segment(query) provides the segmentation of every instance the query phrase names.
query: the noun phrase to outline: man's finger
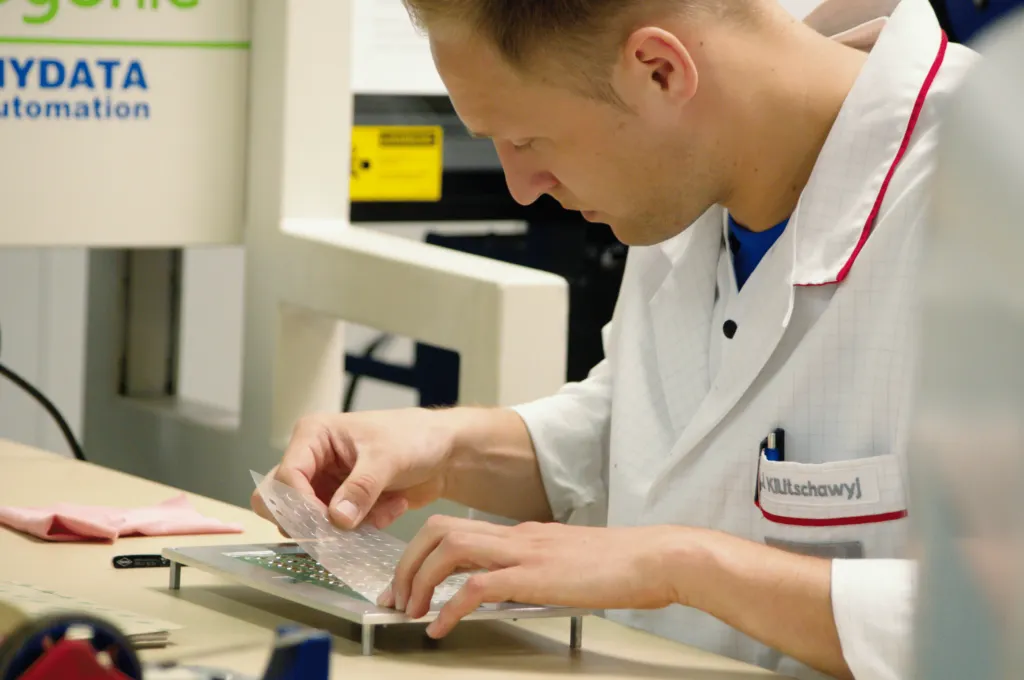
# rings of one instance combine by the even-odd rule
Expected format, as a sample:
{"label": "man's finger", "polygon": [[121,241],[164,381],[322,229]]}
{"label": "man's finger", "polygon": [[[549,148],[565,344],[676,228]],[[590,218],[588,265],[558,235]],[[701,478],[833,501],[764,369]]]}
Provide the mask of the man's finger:
{"label": "man's finger", "polygon": [[275,520],[272,513],[266,505],[261,495],[258,490],[254,490],[252,494],[251,493],[250,503],[252,510],[259,516],[272,522]]}
{"label": "man's finger", "polygon": [[415,619],[425,616],[429,611],[434,592],[439,584],[460,569],[483,570],[491,571],[509,566],[515,562],[508,538],[482,533],[464,533],[454,532],[446,535],[438,544],[435,550],[428,555],[415,575],[410,588],[406,611],[408,616]]}
{"label": "man's finger", "polygon": [[425,560],[447,534],[453,531],[464,533],[476,533],[497,535],[508,528],[482,522],[441,515],[437,515],[428,519],[424,527],[419,531],[406,548],[397,566],[392,586],[395,598],[396,608],[405,612],[413,579]]}
{"label": "man's finger", "polygon": [[304,497],[311,498],[316,498],[316,494],[305,471],[291,466],[286,463],[283,463],[272,470],[268,477],[273,480],[285,485],[296,491]]}
{"label": "man's finger", "polygon": [[383,495],[380,500],[367,516],[367,520],[373,524],[377,529],[383,530],[387,528],[406,512],[409,510],[409,503],[404,497],[398,496],[385,500]]}
{"label": "man's finger", "polygon": [[280,534],[285,538],[290,538],[289,534],[278,524],[273,514],[266,505],[258,491],[253,492],[251,499],[251,505],[254,512],[259,516],[275,524]]}
{"label": "man's finger", "polygon": [[459,621],[471,614],[485,603],[502,603],[516,600],[515,594],[526,574],[522,567],[512,567],[483,574],[476,574],[470,577],[461,590],[441,609],[436,620],[427,627],[426,632],[432,638],[439,639],[449,634]]}
{"label": "man's finger", "polygon": [[353,529],[359,526],[373,508],[391,480],[392,473],[389,466],[382,459],[365,456],[359,456],[351,472],[335,493],[330,503],[330,519],[343,529]]}
{"label": "man's finger", "polygon": [[388,586],[379,596],[376,602],[377,606],[385,608],[395,608],[395,599],[392,586]]}
{"label": "man's finger", "polygon": [[[251,507],[256,514],[270,521],[275,521],[272,513],[264,502],[258,488],[253,491],[250,500]],[[274,478],[280,466],[276,466],[270,470],[266,476],[270,478]]]}

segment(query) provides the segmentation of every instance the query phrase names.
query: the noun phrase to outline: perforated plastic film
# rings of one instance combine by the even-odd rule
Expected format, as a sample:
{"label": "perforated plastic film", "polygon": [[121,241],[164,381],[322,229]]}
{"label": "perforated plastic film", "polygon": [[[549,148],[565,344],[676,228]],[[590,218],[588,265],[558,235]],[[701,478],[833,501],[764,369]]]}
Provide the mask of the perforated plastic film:
{"label": "perforated plastic film", "polygon": [[[373,527],[362,527],[353,531],[340,530],[329,521],[326,507],[315,498],[307,498],[294,489],[272,479],[251,471],[252,476],[262,499],[284,531],[327,570],[350,588],[374,603],[389,584],[407,543]],[[469,576],[460,574],[448,578],[438,586],[434,593],[431,609],[439,608],[461,588]]]}

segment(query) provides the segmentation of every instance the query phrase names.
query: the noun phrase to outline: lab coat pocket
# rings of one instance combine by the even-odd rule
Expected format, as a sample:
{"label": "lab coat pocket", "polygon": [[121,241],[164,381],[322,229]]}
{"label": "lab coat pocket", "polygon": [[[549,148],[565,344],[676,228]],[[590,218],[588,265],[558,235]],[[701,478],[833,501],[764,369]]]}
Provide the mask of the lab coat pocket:
{"label": "lab coat pocket", "polygon": [[772,524],[800,527],[836,527],[878,524],[902,519],[907,516],[906,493],[898,459],[889,455],[817,464],[769,461],[763,454],[758,467],[756,502],[765,519]]}
{"label": "lab coat pocket", "polygon": [[760,531],[766,543],[788,551],[827,558],[898,557],[904,555],[907,532],[907,495],[898,459],[894,454],[874,457],[815,464],[769,461],[763,455],[759,462],[756,484]]}

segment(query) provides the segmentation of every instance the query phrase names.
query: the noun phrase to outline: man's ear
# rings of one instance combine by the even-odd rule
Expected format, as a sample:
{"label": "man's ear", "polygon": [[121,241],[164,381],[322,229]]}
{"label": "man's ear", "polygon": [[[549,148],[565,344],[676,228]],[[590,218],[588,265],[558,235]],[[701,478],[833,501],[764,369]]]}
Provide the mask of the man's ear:
{"label": "man's ear", "polygon": [[622,50],[616,72],[617,84],[629,98],[653,94],[678,104],[684,104],[695,96],[698,85],[697,69],[690,52],[676,36],[669,32],[655,27],[646,27],[634,31],[627,40]]}

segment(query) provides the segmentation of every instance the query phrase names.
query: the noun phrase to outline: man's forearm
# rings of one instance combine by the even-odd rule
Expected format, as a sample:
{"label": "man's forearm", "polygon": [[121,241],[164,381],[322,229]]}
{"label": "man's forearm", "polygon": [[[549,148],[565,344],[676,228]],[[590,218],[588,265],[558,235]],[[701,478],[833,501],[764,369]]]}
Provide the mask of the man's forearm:
{"label": "man's forearm", "polygon": [[453,446],[445,479],[445,498],[480,511],[520,521],[551,521],[552,513],[544,488],[537,459],[528,429],[517,413],[507,409],[458,408],[445,412],[440,416],[446,418],[453,429]]}
{"label": "man's forearm", "polygon": [[793,554],[717,532],[702,532],[680,542],[681,548],[665,566],[672,571],[678,600],[683,604],[704,611],[755,639],[833,677],[851,680],[852,674],[844,659],[831,605],[831,563],[827,560]]}

